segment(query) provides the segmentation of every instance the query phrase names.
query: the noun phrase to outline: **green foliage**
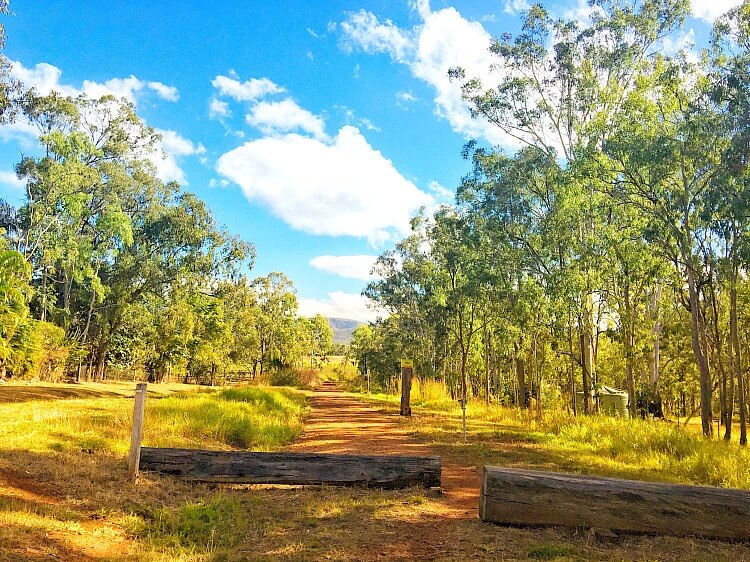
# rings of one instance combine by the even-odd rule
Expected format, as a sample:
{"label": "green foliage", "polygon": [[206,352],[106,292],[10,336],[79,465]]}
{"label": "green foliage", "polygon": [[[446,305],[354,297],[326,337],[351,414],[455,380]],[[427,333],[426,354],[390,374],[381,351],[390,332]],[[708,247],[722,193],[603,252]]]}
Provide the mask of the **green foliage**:
{"label": "green foliage", "polygon": [[665,54],[661,41],[682,28],[690,6],[683,0],[640,0],[632,4],[597,3],[590,22],[554,18],[539,4],[526,11],[519,35],[504,34],[492,42],[494,85],[468,75],[458,67],[450,70],[475,118],[487,120],[519,148],[508,153],[470,141],[462,152],[473,168],[457,188],[457,205],[413,218],[412,233],[376,261],[378,277],[363,292],[392,315],[355,335],[352,350],[361,366],[366,356],[378,389],[393,388],[394,363],[401,357],[414,358],[418,376],[441,380],[453,397],[466,395],[532,408],[541,420],[544,408],[575,403],[576,391],[582,392],[584,413],[594,413],[597,405],[590,397],[605,384],[628,389],[630,414],[636,416],[636,396],[652,396],[655,409],[686,417],[699,410],[704,434],[711,436],[716,406],[729,441],[735,412],[739,412],[740,443],[747,443],[747,359],[750,342],[739,327],[747,323],[750,181],[748,139],[750,12],[745,4],[717,20],[710,48],[696,58],[685,52]]}

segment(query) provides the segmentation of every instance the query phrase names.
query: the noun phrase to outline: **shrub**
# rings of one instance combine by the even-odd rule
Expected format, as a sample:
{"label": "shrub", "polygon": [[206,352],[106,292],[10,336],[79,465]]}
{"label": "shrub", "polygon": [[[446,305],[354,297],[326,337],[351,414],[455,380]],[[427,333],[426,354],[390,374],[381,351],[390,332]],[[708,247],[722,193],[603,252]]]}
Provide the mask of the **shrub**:
{"label": "shrub", "polygon": [[318,381],[319,371],[315,369],[305,368],[298,368],[282,367],[271,372],[269,376],[269,384],[273,386],[287,386],[307,389],[311,389],[316,386]]}

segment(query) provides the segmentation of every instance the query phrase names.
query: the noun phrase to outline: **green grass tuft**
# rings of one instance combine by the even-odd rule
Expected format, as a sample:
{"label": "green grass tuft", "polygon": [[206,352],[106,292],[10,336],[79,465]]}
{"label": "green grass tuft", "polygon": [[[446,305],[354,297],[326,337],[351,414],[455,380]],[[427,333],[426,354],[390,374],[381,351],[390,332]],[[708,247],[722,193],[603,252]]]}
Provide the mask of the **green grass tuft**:
{"label": "green grass tuft", "polygon": [[540,544],[532,547],[528,552],[528,558],[536,560],[551,560],[568,559],[572,557],[573,553],[571,548],[567,545],[553,544]]}

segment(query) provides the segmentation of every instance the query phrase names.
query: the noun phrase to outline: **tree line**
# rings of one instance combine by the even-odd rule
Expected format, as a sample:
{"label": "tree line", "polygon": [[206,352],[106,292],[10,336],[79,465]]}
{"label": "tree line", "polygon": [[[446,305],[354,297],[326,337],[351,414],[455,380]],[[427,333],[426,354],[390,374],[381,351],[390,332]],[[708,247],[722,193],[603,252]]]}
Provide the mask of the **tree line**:
{"label": "tree line", "polygon": [[450,78],[460,84],[474,116],[495,125],[516,148],[508,151],[470,141],[462,152],[473,168],[458,186],[456,204],[414,217],[411,234],[378,258],[374,271],[380,276],[363,293],[390,312],[390,317],[356,331],[352,350],[382,384],[392,375],[398,357],[412,357],[420,377],[443,379],[455,398],[474,396],[524,407],[554,404],[591,414],[596,408],[595,392],[605,384],[627,389],[631,415],[660,407],[682,418],[700,414],[704,435],[712,435],[715,412],[730,440],[733,419],[739,418],[742,445],[746,443],[750,296],[748,229],[750,214],[750,4],[746,2],[716,21],[709,45],[698,53],[672,49],[689,13],[689,3],[681,0],[642,0],[633,3],[593,0],[587,22],[554,18],[539,4],[525,12],[521,33],[494,38],[490,49],[495,61],[492,80],[471,76],[461,68],[450,69]]}
{"label": "tree line", "polygon": [[152,381],[178,380],[214,383],[236,376],[257,377],[270,370],[301,365],[305,356],[327,354],[332,346],[332,332],[325,317],[299,318],[293,282],[279,272],[253,279],[248,276],[255,257],[255,248],[220,226],[204,202],[174,182],[162,183],[150,158],[157,150],[159,135],[139,118],[132,103],[109,96],[95,99],[65,97],[53,92],[43,96],[8,77],[8,62],[4,60],[1,116],[5,123],[21,119],[38,131],[39,150],[17,163],[16,173],[25,184],[25,199],[18,208],[0,201],[0,377],[103,379],[109,376],[143,376]]}

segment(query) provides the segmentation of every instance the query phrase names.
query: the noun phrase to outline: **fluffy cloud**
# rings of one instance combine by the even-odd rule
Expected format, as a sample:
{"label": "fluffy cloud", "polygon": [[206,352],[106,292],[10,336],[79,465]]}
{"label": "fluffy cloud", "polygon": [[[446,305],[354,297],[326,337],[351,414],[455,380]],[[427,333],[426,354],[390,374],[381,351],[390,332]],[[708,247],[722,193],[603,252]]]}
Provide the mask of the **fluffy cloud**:
{"label": "fluffy cloud", "polygon": [[209,117],[212,119],[223,119],[227,117],[231,116],[231,111],[229,110],[228,103],[217,99],[213,98],[209,105]]}
{"label": "fluffy cloud", "polygon": [[37,140],[41,132],[30,122],[20,118],[13,122],[6,124],[0,126],[0,139],[4,142],[14,141],[17,142],[27,149],[33,149],[37,144]]}
{"label": "fluffy cloud", "polygon": [[322,255],[313,258],[309,263],[317,269],[343,277],[365,281],[370,281],[376,277],[370,273],[377,258],[375,255],[352,255],[344,256]]}
{"label": "fluffy cloud", "polygon": [[691,5],[692,12],[695,17],[711,23],[716,19],[734,7],[742,4],[742,0],[692,0]]}
{"label": "fluffy cloud", "polygon": [[447,188],[434,180],[430,180],[428,187],[429,191],[433,194],[438,203],[447,204],[452,204],[455,202],[456,192],[453,190]]}
{"label": "fluffy cloud", "polygon": [[178,160],[184,157],[204,154],[206,151],[205,147],[200,143],[196,144],[175,132],[171,130],[156,129],[156,132],[161,135],[162,139],[157,147],[157,152],[153,154],[149,155],[149,159],[153,162],[157,170],[157,176],[164,182],[175,181],[183,185],[188,185],[188,182],[183,171],[179,165]]}
{"label": "fluffy cloud", "polygon": [[413,42],[408,33],[403,31],[389,20],[381,23],[375,15],[363,9],[355,13],[350,14],[347,20],[341,23],[341,28],[344,34],[342,44],[346,50],[351,51],[355,46],[360,48],[367,53],[388,52],[396,61],[405,62],[410,57],[414,47]]}
{"label": "fluffy cloud", "polygon": [[69,86],[60,84],[60,79],[62,72],[60,69],[47,63],[38,63],[32,68],[28,68],[24,66],[18,61],[11,61],[10,68],[11,75],[22,82],[26,87],[33,87],[41,94],[45,95],[54,90],[63,95],[70,96],[77,96],[81,91]]}
{"label": "fluffy cloud", "polygon": [[166,85],[160,82],[151,81],[146,85],[152,90],[156,92],[158,96],[165,100],[174,102],[178,101],[179,97],[179,93],[176,87]]}
{"label": "fluffy cloud", "polygon": [[[75,97],[82,95],[95,99],[108,94],[136,103],[143,92],[152,91],[160,98],[170,101],[178,101],[179,93],[176,88],[154,81],[147,82],[132,76],[125,78],[114,78],[101,83],[85,80],[79,88],[61,82],[62,70],[47,63],[39,63],[29,69],[19,62],[11,62],[11,74],[27,86],[33,87],[41,94],[48,94],[54,90],[63,95]],[[207,150],[200,144],[195,144],[173,130],[156,130],[163,137],[157,147],[157,152],[147,156],[155,165],[159,179],[166,181],[176,181],[187,186],[186,177],[178,161],[184,157],[204,154]],[[28,121],[20,119],[13,123],[0,127],[0,140],[13,140],[20,142],[25,146],[33,146],[40,132]]]}
{"label": "fluffy cloud", "polygon": [[319,139],[325,139],[324,122],[322,118],[301,107],[291,99],[287,99],[277,102],[264,101],[254,105],[246,116],[246,123],[258,129],[265,135],[276,135],[296,131],[300,131],[308,133]]}
{"label": "fluffy cloud", "polygon": [[[357,47],[367,53],[381,52],[389,54],[394,61],[407,65],[414,76],[431,85],[435,91],[435,111],[437,115],[447,120],[455,131],[468,137],[482,137],[494,144],[499,144],[509,147],[517,146],[516,142],[494,126],[484,121],[472,118],[468,107],[462,98],[460,84],[451,82],[448,77],[448,71],[451,67],[460,66],[466,69],[467,75],[488,79],[493,60],[489,52],[491,36],[480,23],[466,20],[453,6],[432,12],[427,1],[416,2],[417,11],[423,20],[421,24],[410,30],[402,30],[389,21],[382,22],[373,14],[362,10],[349,16],[340,26],[343,33],[342,44],[347,51]],[[408,101],[402,97],[401,102]]]}
{"label": "fluffy cloud", "polygon": [[346,293],[339,290],[328,294],[328,299],[322,300],[318,299],[298,298],[300,316],[309,317],[320,314],[330,318],[343,318],[367,322],[374,321],[379,317],[388,316],[384,311],[370,309],[371,301],[358,294]]}
{"label": "fluffy cloud", "polygon": [[26,186],[26,182],[18,178],[15,172],[3,170],[0,173],[0,184],[1,184],[17,189],[21,189]]}
{"label": "fluffy cloud", "polygon": [[231,98],[237,101],[253,101],[266,95],[285,92],[284,88],[277,85],[267,78],[255,78],[242,82],[232,77],[221,75],[217,75],[211,83],[213,87],[217,89],[220,94]]}
{"label": "fluffy cloud", "polygon": [[83,95],[93,98],[98,98],[105,95],[113,95],[118,98],[124,98],[135,103],[138,94],[151,90],[159,97],[169,101],[178,101],[179,93],[176,88],[156,81],[145,82],[132,75],[126,78],[113,78],[102,83],[85,79],[80,88],[60,83],[60,79],[62,75],[61,69],[47,63],[38,63],[32,68],[28,68],[18,61],[11,61],[10,74],[29,87],[33,87],[41,94],[46,95],[52,91],[56,91],[65,96],[74,96]]}
{"label": "fluffy cloud", "polygon": [[389,160],[369,145],[358,129],[352,126],[344,126],[333,139],[326,141],[295,134],[253,140],[221,156],[217,164],[217,172],[240,186],[248,199],[259,202],[292,227],[312,234],[338,236],[345,235],[368,238],[372,243],[380,243],[409,231],[409,218],[420,206],[432,204],[434,200],[401,175]]}

